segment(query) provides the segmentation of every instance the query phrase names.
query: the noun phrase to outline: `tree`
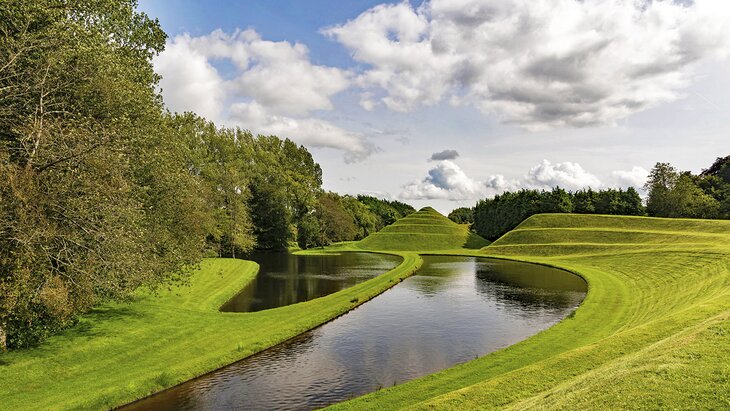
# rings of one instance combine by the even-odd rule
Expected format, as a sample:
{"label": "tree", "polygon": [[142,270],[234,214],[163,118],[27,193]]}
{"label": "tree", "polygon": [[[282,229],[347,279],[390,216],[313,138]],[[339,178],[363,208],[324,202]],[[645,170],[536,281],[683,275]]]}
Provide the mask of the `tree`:
{"label": "tree", "polygon": [[[701,176],[697,177],[688,172],[678,173],[675,168],[667,163],[657,163],[650,175],[646,187],[648,191],[647,211],[651,216],[664,217],[707,218],[717,218],[721,216],[722,204],[718,199],[707,193],[700,186],[703,180]],[[723,166],[719,166],[716,170],[722,170]]]}
{"label": "tree", "polygon": [[355,240],[360,240],[377,231],[378,221],[378,217],[364,204],[357,200],[357,198],[347,195],[345,195],[340,199],[344,208],[351,216],[354,221],[356,230]]}
{"label": "tree", "polygon": [[588,214],[592,214],[596,213],[596,204],[598,201],[598,194],[590,188],[589,189],[576,191],[573,196],[574,210],[575,213]]}
{"label": "tree", "polygon": [[301,249],[307,249],[311,247],[323,245],[321,227],[317,218],[314,214],[306,214],[301,220],[298,227],[297,236],[297,243]]}
{"label": "tree", "polygon": [[540,196],[540,202],[538,206],[540,212],[547,213],[568,213],[573,211],[573,203],[571,195],[563,189],[559,187],[555,187],[549,192],[543,191]]}
{"label": "tree", "polygon": [[668,208],[671,210],[666,217],[705,218],[716,218],[719,216],[720,204],[716,199],[702,191],[700,187],[695,184],[691,176],[687,173],[682,173],[677,180],[667,197]]}
{"label": "tree", "polygon": [[187,267],[199,260],[204,233],[196,219],[204,206],[195,194],[197,182],[184,168],[185,146],[171,135],[163,117],[163,106],[156,92],[157,80],[150,59],[164,47],[166,37],[157,22],[136,11],[136,2],[129,0],[83,0],[53,4],[38,0],[0,3],[0,190],[2,205],[0,228],[0,335],[6,335],[9,348],[35,344],[56,330],[72,323],[75,315],[101,301],[125,298],[139,286],[155,287],[184,277]]}
{"label": "tree", "polygon": [[673,214],[672,205],[669,199],[670,193],[677,181],[679,177],[676,169],[668,163],[657,163],[650,173],[647,181],[644,187],[648,194],[646,212],[651,216],[667,217]]}
{"label": "tree", "polygon": [[358,195],[357,200],[367,206],[370,211],[377,216],[378,220],[376,230],[379,230],[386,226],[391,224],[397,220],[416,211],[412,206],[395,200],[392,201],[380,199],[372,196]]}
{"label": "tree", "polygon": [[473,208],[465,207],[461,207],[453,210],[449,213],[448,218],[458,224],[472,224],[474,221],[474,212]]}

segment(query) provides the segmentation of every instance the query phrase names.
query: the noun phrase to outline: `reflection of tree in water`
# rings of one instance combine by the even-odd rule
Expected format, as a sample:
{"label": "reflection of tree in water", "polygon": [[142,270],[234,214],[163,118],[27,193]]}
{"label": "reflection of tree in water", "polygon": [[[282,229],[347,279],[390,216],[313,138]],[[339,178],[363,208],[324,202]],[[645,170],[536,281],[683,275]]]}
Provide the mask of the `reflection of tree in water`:
{"label": "reflection of tree in water", "polygon": [[504,261],[487,261],[482,260],[477,264],[476,277],[476,288],[478,293],[491,300],[499,302],[499,307],[512,311],[517,315],[528,318],[538,311],[546,311],[551,314],[559,314],[578,305],[584,297],[587,288],[585,282],[579,277],[565,271],[549,267],[524,263]]}
{"label": "reflection of tree in water", "polygon": [[354,285],[385,272],[396,266],[401,261],[401,257],[361,253],[344,253],[336,255],[310,255],[306,256],[294,255],[284,252],[254,252],[245,258],[256,261],[260,266],[259,274],[249,285],[223,307],[222,311],[251,312],[288,305],[324,296]]}

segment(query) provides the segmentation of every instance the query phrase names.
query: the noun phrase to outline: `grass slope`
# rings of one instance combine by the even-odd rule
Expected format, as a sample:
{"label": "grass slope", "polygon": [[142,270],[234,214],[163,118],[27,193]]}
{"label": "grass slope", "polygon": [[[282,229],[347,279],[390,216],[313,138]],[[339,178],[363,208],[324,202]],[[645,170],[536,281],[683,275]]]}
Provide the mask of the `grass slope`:
{"label": "grass slope", "polygon": [[730,221],[547,214],[532,217],[482,251],[482,255],[541,263],[570,270],[584,277],[589,283],[589,294],[574,315],[551,328],[522,342],[492,354],[438,373],[334,406],[343,409],[405,408],[418,409],[697,409],[730,409],[730,247]]}
{"label": "grass slope", "polygon": [[217,309],[257,275],[258,267],[254,262],[229,259],[207,259],[192,277],[190,287],[176,288],[156,296],[140,293],[132,304],[110,304],[99,308],[82,318],[79,324],[37,348],[0,354],[0,410],[105,409],[126,403],[228,364],[297,335],[329,320],[370,299],[414,272],[422,262],[416,254],[402,254],[405,262],[389,272],[343,291],[303,303],[254,313],[221,313]]}
{"label": "grass slope", "polygon": [[490,244],[487,240],[469,231],[467,225],[458,225],[432,208],[427,207],[398,220],[393,224],[384,228],[380,231],[372,234],[360,241],[356,246],[363,250],[390,251],[453,250],[465,248],[470,249],[478,249]]}

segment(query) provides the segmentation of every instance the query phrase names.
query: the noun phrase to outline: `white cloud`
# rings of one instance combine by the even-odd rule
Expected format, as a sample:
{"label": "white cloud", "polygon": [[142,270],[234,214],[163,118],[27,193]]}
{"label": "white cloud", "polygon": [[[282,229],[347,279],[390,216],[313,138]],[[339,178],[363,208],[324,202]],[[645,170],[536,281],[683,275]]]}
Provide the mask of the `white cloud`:
{"label": "white cloud", "polygon": [[192,111],[211,120],[218,121],[223,108],[223,102],[225,95],[224,83],[213,66],[209,62],[207,56],[195,50],[191,45],[192,39],[187,35],[180,35],[166,45],[166,50],[157,57],[154,62],[155,71],[163,76],[160,84],[168,109],[178,112]]}
{"label": "white cloud", "polygon": [[[456,105],[468,104],[530,129],[610,123],[652,106],[679,98],[681,91],[691,80],[693,65],[707,57],[727,57],[730,46],[730,2],[714,0],[698,0],[691,2],[620,0],[431,0],[414,9],[408,2],[376,6],[344,24],[328,28],[322,32],[350,48],[355,59],[370,66],[356,81],[368,94],[380,89],[384,94],[379,100],[391,109],[405,111],[423,105],[432,105],[445,99]],[[363,100],[365,107],[374,107],[373,93]]]}
{"label": "white cloud", "polygon": [[435,167],[428,171],[428,175],[425,179],[405,185],[399,197],[403,199],[437,199],[460,200],[468,200],[473,199],[483,194],[485,189],[484,185],[470,178],[462,171],[458,165],[448,160],[438,161]]}
{"label": "white cloud", "polygon": [[313,147],[328,147],[345,151],[345,161],[348,163],[360,161],[366,158],[378,149],[374,146],[364,141],[363,135],[345,130],[325,121],[314,118],[307,118],[299,119],[269,114],[265,108],[255,103],[237,103],[231,106],[231,117],[236,123],[243,124],[261,134],[277,135],[284,138],[289,137],[301,144]]}
{"label": "white cloud", "polygon": [[619,170],[613,171],[611,175],[619,187],[624,188],[632,187],[642,189],[647,180],[649,173],[649,171],[642,167],[638,166],[634,166],[631,170]]}
{"label": "white cloud", "polygon": [[[161,84],[166,104],[172,111],[193,111],[212,120],[249,129],[254,133],[273,134],[312,147],[328,147],[344,151],[346,162],[361,161],[375,151],[375,147],[367,142],[364,135],[343,129],[331,123],[312,116],[313,111],[334,109],[330,98],[350,85],[350,75],[346,70],[311,64],[307,47],[298,43],[264,41],[254,30],[236,31],[230,34],[217,30],[207,35],[192,37],[187,34],[176,36],[168,42],[167,48],[155,61],[155,68],[163,77]],[[223,80],[213,64],[219,60],[231,61],[236,69],[232,78]]]}
{"label": "white cloud", "polygon": [[543,160],[541,163],[531,168],[527,174],[525,181],[523,185],[527,187],[541,189],[549,189],[557,186],[569,190],[578,190],[588,188],[600,188],[601,184],[600,180],[594,175],[584,170],[580,164],[571,162],[567,162],[552,164],[547,160]]}
{"label": "white cloud", "polygon": [[488,191],[489,195],[500,194],[507,191],[516,191],[524,188],[521,182],[515,179],[509,180],[499,173],[498,175],[492,175],[486,180],[485,185]]}
{"label": "white cloud", "polygon": [[584,170],[578,163],[566,162],[553,164],[546,160],[531,168],[522,179],[509,179],[500,174],[490,176],[486,181],[480,182],[466,175],[457,164],[448,160],[438,161],[435,167],[429,170],[426,178],[403,185],[399,198],[416,200],[427,199],[474,200],[484,197],[489,197],[508,191],[513,192],[522,189],[528,189],[549,190],[558,186],[566,190],[575,191],[590,187],[596,189],[601,188],[602,184],[598,177]]}

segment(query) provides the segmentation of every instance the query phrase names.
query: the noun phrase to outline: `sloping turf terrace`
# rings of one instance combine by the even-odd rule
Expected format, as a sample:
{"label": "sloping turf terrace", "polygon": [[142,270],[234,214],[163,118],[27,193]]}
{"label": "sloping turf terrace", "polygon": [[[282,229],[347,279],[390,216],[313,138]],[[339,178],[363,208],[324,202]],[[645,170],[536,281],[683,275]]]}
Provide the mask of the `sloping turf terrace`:
{"label": "sloping turf terrace", "polygon": [[134,303],[103,306],[84,318],[79,325],[38,348],[0,355],[0,409],[99,409],[119,405],[245,357],[324,322],[366,301],[416,271],[422,261],[417,254],[481,255],[534,262],[564,268],[585,277],[589,285],[588,297],[574,314],[557,325],[518,344],[448,370],[333,406],[342,409],[442,408],[447,409],[730,409],[730,221],[720,221],[547,214],[534,216],[487,248],[486,241],[427,208],[358,243],[344,243],[328,248],[332,251],[367,250],[402,255],[405,262],[390,272],[346,290],[305,303],[254,313],[220,313],[216,309],[256,274],[256,264],[235,260],[207,260],[192,278],[191,287],[175,289],[156,297],[141,293]]}
{"label": "sloping turf terrace", "polygon": [[508,348],[430,376],[337,405],[335,409],[371,409],[377,407],[423,409],[693,409],[730,409],[730,221],[722,221],[552,214],[532,216],[514,230],[480,251],[486,256],[535,262],[567,269],[583,276],[589,284],[589,294],[574,315],[542,333]]}
{"label": "sloping turf terrace", "polygon": [[490,244],[487,240],[469,231],[468,226],[456,224],[430,207],[426,207],[417,212],[400,219],[391,225],[384,228],[380,231],[370,235],[356,244],[357,248],[364,250],[385,251],[416,251],[431,250],[478,249]]}

